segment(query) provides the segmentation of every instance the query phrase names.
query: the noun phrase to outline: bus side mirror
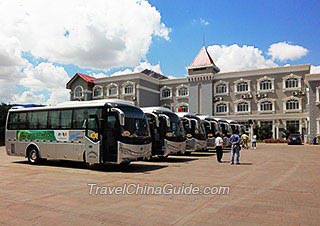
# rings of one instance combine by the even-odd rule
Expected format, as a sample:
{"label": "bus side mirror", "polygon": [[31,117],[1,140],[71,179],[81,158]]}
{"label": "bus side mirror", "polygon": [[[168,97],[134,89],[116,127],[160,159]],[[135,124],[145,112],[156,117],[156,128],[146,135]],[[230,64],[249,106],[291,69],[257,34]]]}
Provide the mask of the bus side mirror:
{"label": "bus side mirror", "polygon": [[116,112],[118,113],[119,121],[120,126],[124,126],[125,124],[125,115],[123,111],[117,108],[111,108],[110,111],[112,112]]}

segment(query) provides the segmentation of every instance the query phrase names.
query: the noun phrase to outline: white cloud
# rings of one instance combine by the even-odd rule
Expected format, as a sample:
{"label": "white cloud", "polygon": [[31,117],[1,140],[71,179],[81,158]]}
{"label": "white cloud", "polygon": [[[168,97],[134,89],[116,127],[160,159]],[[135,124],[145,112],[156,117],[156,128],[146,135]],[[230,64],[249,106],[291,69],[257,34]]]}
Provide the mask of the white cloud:
{"label": "white cloud", "polygon": [[320,65],[318,66],[311,65],[311,68],[310,73],[312,74],[316,74],[320,73]]}
{"label": "white cloud", "polygon": [[141,59],[145,57],[154,36],[169,40],[170,29],[165,26],[161,21],[161,16],[158,10],[149,4],[146,0],[110,0],[106,1],[96,0],[70,0],[66,1],[60,0],[53,1],[45,0],[40,1],[34,0],[25,1],[15,0],[5,0],[0,2],[0,34],[5,37],[15,37],[21,44],[22,51],[29,51],[33,56],[47,59],[52,62],[58,62],[64,64],[74,64],[84,68],[106,69],[120,67],[129,67],[138,65]]}
{"label": "white cloud", "polygon": [[21,73],[22,69],[29,63],[21,57],[20,42],[15,38],[5,38],[0,35],[0,93],[0,102],[8,102],[16,91],[16,85],[23,76],[24,75]]}
{"label": "white cloud", "polygon": [[[134,68],[132,69],[127,69],[120,71],[118,71],[110,75],[110,76],[114,76],[126,74],[137,73],[142,71],[146,69],[147,69],[151,70],[160,74],[162,74],[161,68],[159,63],[155,65],[153,65],[146,61],[142,62],[140,62],[140,64]],[[101,74],[97,76],[97,74],[93,74],[94,77],[98,77],[100,76],[104,77]]]}
{"label": "white cloud", "polygon": [[281,42],[277,43],[271,44],[268,50],[268,55],[271,56],[273,60],[285,61],[290,60],[295,60],[299,59],[304,56],[308,54],[308,49],[298,45],[293,45],[289,43],[285,42]]}
{"label": "white cloud", "polygon": [[[69,99],[69,91],[65,88],[66,84],[70,79],[70,78],[64,68],[59,66],[56,66],[50,63],[43,62],[36,66],[30,65],[26,68],[25,68],[23,72],[25,76],[24,78],[20,80],[20,85],[21,85],[30,90],[30,92],[41,91],[45,91],[49,92],[50,97],[47,101],[48,104],[55,104],[59,102],[65,101]],[[19,101],[19,96],[16,96],[16,101]],[[23,96],[20,96],[22,99],[27,97]]]}
{"label": "white cloud", "polygon": [[200,24],[206,26],[210,24],[209,22],[202,18],[200,18]]}
{"label": "white cloud", "polygon": [[213,45],[208,47],[208,50],[216,65],[220,68],[221,72],[227,72],[236,71],[249,70],[263,68],[274,67],[279,66],[271,60],[264,57],[261,50],[253,46],[249,46],[245,45],[241,46],[234,44],[229,46],[221,45]]}
{"label": "white cloud", "polygon": [[12,98],[12,103],[27,104],[31,104],[29,103],[36,104],[41,104],[45,103],[45,96],[42,94],[38,94],[38,95],[31,91],[25,91],[20,94],[14,94]]}

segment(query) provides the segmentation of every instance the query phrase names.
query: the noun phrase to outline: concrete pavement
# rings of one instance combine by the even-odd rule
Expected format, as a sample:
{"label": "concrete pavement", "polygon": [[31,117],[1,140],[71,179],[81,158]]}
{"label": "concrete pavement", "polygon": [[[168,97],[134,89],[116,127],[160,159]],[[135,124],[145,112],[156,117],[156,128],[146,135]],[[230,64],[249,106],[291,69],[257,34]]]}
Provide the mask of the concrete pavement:
{"label": "concrete pavement", "polygon": [[[218,164],[216,160],[216,156],[212,153],[199,153],[189,156],[177,156],[169,157],[168,161],[136,162],[126,168],[115,166],[99,167],[95,170],[88,170],[82,163],[51,161],[36,166],[28,165],[24,158],[6,156],[3,146],[0,150],[0,224],[9,225],[99,225],[103,224],[110,225],[229,225],[233,224],[242,225],[320,225],[320,182],[319,178],[320,166],[320,146],[289,146],[285,144],[259,144],[257,150],[241,150],[241,165],[231,165],[227,162]],[[169,183],[173,185],[192,184],[201,188],[208,186],[230,186],[230,195],[90,195],[88,183],[94,183],[100,186],[121,186],[129,183],[153,186],[162,186]],[[226,152],[222,160],[228,160],[231,155]]]}

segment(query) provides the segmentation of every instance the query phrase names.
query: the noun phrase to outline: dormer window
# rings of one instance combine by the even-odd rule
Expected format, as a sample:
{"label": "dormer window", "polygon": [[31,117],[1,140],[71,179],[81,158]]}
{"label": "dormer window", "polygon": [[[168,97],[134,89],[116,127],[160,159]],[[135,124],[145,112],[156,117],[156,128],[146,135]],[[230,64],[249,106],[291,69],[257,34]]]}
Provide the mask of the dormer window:
{"label": "dormer window", "polygon": [[74,90],[74,98],[82,98],[84,96],[83,87],[81,86],[77,86]]}

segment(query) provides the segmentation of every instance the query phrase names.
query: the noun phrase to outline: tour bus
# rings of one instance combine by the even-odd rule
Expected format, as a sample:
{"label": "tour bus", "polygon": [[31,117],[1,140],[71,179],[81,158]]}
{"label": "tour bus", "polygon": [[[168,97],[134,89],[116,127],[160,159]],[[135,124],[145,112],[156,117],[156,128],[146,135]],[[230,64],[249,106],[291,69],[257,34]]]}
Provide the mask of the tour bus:
{"label": "tour bus", "polygon": [[184,112],[184,113],[180,112],[176,114],[181,118],[184,128],[186,135],[186,149],[185,154],[189,154],[194,151],[203,151],[207,150],[207,144],[205,130],[203,122],[201,121],[199,117],[194,114]]}
{"label": "tour bus", "polygon": [[207,138],[207,148],[210,149],[214,149],[215,147],[215,141],[216,135],[217,133],[221,133],[219,125],[217,120],[214,119],[214,117],[207,115],[198,115],[199,118],[204,122],[205,130]]}
{"label": "tour bus", "polygon": [[229,144],[229,139],[232,133],[232,130],[227,120],[219,118],[213,118],[218,121],[218,123],[224,143],[224,147],[231,147],[230,142]]}
{"label": "tour bus", "polygon": [[226,120],[229,124],[231,128],[233,134],[235,132],[238,134],[242,133],[241,132],[241,126],[237,121],[233,120]]}
{"label": "tour bus", "polygon": [[59,104],[55,106],[10,109],[8,113],[6,127],[6,150],[8,155],[26,157],[31,164],[36,164],[42,159],[52,159],[82,161],[91,165],[96,164],[111,163],[127,165],[132,161],[147,159],[151,157],[151,143],[152,141],[146,116],[140,108],[136,107],[129,102],[115,99],[110,99],[106,100],[84,101],[72,101]]}
{"label": "tour bus", "polygon": [[161,158],[165,158],[172,154],[184,154],[186,147],[186,139],[184,129],[181,121],[178,115],[171,111],[170,109],[162,107],[147,107],[142,109],[148,119],[152,140],[152,156],[156,156]]}

